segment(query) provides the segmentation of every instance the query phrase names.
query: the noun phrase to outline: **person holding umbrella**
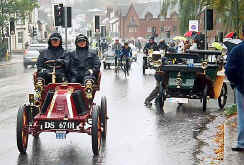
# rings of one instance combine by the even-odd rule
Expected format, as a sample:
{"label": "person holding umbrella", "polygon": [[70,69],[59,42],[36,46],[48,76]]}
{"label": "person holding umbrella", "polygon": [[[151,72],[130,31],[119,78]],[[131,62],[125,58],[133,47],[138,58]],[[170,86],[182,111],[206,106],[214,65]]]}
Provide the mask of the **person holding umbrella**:
{"label": "person holding umbrella", "polygon": [[[232,49],[227,58],[227,63],[225,67],[225,73],[227,77],[235,91],[236,102],[237,106],[238,116],[238,135],[237,146],[233,147],[232,150],[235,151],[239,151],[244,152],[244,100],[244,76],[243,72],[244,68],[244,42],[243,42],[238,45]],[[242,31],[244,37],[244,25]]]}

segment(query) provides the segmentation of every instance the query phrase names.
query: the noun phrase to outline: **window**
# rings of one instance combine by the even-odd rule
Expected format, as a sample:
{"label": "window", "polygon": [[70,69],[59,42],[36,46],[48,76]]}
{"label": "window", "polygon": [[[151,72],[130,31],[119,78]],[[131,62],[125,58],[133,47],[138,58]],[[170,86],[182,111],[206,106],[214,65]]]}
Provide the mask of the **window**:
{"label": "window", "polygon": [[25,19],[21,18],[19,18],[18,20],[17,18],[16,24],[19,25],[24,25],[25,23]]}
{"label": "window", "polygon": [[134,17],[132,16],[130,20],[130,23],[133,24],[135,23]]}
{"label": "window", "polygon": [[23,43],[24,32],[18,32],[18,43]]}
{"label": "window", "polygon": [[162,27],[164,26],[160,27],[160,32],[164,32],[164,27]]}
{"label": "window", "polygon": [[147,27],[147,32],[152,32],[152,27]]}
{"label": "window", "polygon": [[129,30],[129,32],[136,32],[137,31],[136,27],[130,27]]}

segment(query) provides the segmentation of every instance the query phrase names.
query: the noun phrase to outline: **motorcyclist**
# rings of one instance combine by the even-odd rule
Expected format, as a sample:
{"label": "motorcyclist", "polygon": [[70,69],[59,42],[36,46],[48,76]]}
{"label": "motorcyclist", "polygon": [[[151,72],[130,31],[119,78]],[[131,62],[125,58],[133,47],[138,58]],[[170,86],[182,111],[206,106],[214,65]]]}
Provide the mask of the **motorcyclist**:
{"label": "motorcyclist", "polygon": [[79,34],[76,38],[75,42],[76,48],[77,49],[69,53],[69,81],[72,83],[82,83],[82,84],[88,79],[92,79],[95,81],[100,70],[101,63],[100,62],[97,51],[89,49],[89,43],[88,39],[85,35]]}
{"label": "motorcyclist", "polygon": [[64,49],[62,47],[62,38],[60,34],[56,32],[51,34],[49,39],[48,42],[48,48],[41,51],[37,61],[37,77],[40,77],[44,79],[45,80],[45,84],[51,83],[52,82],[52,78],[51,71],[52,73],[52,68],[48,67],[48,66],[46,63],[47,61],[54,60],[58,61],[60,66],[62,66],[58,68],[57,66],[56,71],[56,81],[57,83],[62,82],[67,80],[64,63],[65,61]]}
{"label": "motorcyclist", "polygon": [[117,66],[117,61],[120,55],[120,52],[122,48],[122,44],[120,43],[118,37],[117,39],[116,37],[115,42],[112,47],[113,52],[114,50],[115,58],[115,66]]}
{"label": "motorcyclist", "polygon": [[148,54],[148,50],[152,49],[154,51],[159,51],[158,45],[157,44],[154,40],[154,37],[151,37],[149,40],[149,41],[145,46],[143,50],[144,53],[147,54]]}
{"label": "motorcyclist", "polygon": [[120,55],[120,60],[122,61],[123,58],[126,58],[126,66],[128,70],[127,69],[129,75],[130,65],[130,59],[132,56],[132,50],[130,46],[129,48],[129,43],[128,42],[124,42],[124,45],[121,50]]}

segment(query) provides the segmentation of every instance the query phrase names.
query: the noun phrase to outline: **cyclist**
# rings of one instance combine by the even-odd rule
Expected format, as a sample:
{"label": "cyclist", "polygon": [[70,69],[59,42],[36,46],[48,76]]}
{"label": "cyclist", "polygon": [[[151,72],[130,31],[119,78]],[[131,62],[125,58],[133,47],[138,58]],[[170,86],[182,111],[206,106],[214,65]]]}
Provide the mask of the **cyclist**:
{"label": "cyclist", "polygon": [[129,46],[129,43],[127,42],[125,42],[124,45],[121,50],[120,55],[120,61],[121,59],[121,62],[124,57],[126,59],[126,63],[127,73],[129,76],[130,64],[130,59],[132,56],[132,50]]}

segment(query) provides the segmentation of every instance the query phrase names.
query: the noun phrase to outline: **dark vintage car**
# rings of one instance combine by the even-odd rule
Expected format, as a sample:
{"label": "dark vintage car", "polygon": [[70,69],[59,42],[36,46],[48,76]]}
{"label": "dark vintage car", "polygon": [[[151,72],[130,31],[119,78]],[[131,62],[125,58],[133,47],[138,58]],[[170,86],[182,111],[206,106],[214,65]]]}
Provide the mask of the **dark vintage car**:
{"label": "dark vintage car", "polygon": [[146,68],[147,69],[152,69],[157,70],[160,65],[161,67],[161,61],[163,54],[163,52],[159,51],[148,50],[148,54],[144,54],[143,59],[143,75],[145,75]]}
{"label": "dark vintage car", "polygon": [[163,80],[160,86],[160,93],[157,99],[157,101],[159,108],[163,109],[164,103],[167,99],[170,102],[175,102],[180,104],[187,103],[189,99],[198,99],[201,101],[203,108],[201,109],[205,112],[207,107],[207,103],[208,99],[217,99],[220,109],[224,108],[227,98],[227,86],[224,80],[225,76],[224,71],[224,61],[221,52],[217,51],[201,50],[197,50],[195,51],[189,51],[186,53],[168,53],[164,56],[168,59],[168,64],[162,65],[160,70],[163,74]]}

